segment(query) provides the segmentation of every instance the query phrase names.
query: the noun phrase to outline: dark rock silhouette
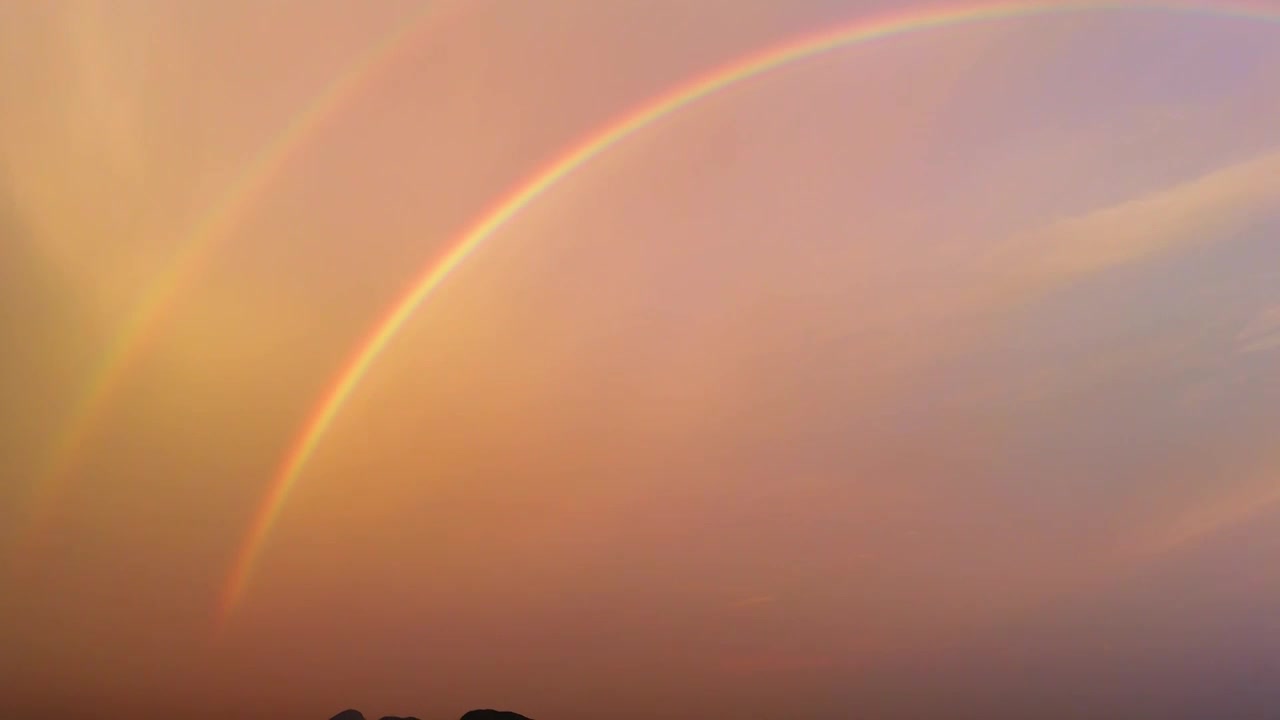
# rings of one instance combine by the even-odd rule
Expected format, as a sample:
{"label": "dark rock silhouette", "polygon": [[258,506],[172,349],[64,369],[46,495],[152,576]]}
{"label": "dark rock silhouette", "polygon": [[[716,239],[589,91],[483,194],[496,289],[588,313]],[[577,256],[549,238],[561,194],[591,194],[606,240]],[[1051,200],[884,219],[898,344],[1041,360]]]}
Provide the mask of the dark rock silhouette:
{"label": "dark rock silhouette", "polygon": [[[469,711],[462,716],[461,720],[532,720],[532,719],[514,712],[484,709]],[[363,714],[352,708],[336,714],[331,720],[365,720]],[[418,720],[418,718],[410,716],[403,717],[397,716],[385,716],[380,720]]]}

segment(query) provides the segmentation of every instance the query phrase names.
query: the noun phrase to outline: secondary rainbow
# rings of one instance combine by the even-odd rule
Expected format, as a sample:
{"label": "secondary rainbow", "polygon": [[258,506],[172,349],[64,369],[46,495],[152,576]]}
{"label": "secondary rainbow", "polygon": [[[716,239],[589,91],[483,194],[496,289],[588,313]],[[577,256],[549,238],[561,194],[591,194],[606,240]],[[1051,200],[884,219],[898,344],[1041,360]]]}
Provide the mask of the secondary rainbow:
{"label": "secondary rainbow", "polygon": [[1025,1],[937,6],[861,20],[782,43],[702,75],[642,105],[601,128],[540,169],[496,203],[460,235],[445,254],[429,264],[362,341],[311,412],[271,480],[265,496],[236,555],[219,604],[224,622],[243,597],[255,564],[272,527],[307,462],[353,391],[421,303],[461,264],[532,201],[610,147],[667,116],[737,84],[794,63],[858,43],[932,29],[996,20],[1095,11],[1155,11],[1280,21],[1280,7],[1265,8],[1215,3],[1092,2],[1046,3]]}
{"label": "secondary rainbow", "polygon": [[437,3],[423,6],[376,43],[366,49],[336,77],[239,172],[231,185],[185,234],[175,258],[145,292],[126,322],[120,327],[97,369],[92,373],[80,397],[54,443],[44,470],[39,474],[31,492],[29,517],[22,538],[40,529],[80,458],[84,445],[100,421],[127,373],[156,335],[176,298],[220,242],[231,235],[238,224],[261,198],[299,150],[305,147],[327,120],[353,101],[380,69],[393,66],[398,53],[411,46]]}

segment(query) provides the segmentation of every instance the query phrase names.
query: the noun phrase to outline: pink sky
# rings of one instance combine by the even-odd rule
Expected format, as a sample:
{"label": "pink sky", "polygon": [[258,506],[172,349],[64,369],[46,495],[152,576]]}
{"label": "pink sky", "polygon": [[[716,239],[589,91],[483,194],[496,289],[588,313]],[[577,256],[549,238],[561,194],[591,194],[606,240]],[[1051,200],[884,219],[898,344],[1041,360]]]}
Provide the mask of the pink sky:
{"label": "pink sky", "polygon": [[[0,713],[6,717],[323,719],[342,709],[446,719],[473,707],[507,707],[544,720],[734,717],[914,717],[1061,711],[1064,717],[1249,715],[1280,700],[1267,673],[1280,661],[1277,458],[1280,244],[1280,5],[1254,1],[1252,17],[1114,9],[941,27],[844,48],[740,84],[653,124],[585,165],[505,225],[418,310],[342,408],[280,512],[239,607],[220,620],[219,597],[272,477],[334,375],[405,287],[495,200],[606,122],[708,69],[827,27],[926,5],[885,0],[440,1],[400,48],[311,123],[181,274],[178,260],[238,178],[357,59],[420,10],[416,2],[53,0],[0,5],[0,483]],[[177,278],[154,324],[65,458],[67,432],[130,318],[164,278]]]}

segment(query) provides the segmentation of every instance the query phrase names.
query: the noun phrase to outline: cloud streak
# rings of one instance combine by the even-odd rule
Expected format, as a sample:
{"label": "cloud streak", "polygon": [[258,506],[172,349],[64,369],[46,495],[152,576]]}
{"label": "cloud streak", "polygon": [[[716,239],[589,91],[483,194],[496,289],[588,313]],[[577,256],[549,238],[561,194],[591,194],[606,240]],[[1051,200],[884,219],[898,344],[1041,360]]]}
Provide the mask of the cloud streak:
{"label": "cloud streak", "polygon": [[1240,332],[1236,338],[1237,351],[1242,354],[1264,351],[1280,347],[1280,304],[1263,311],[1253,318]]}
{"label": "cloud streak", "polygon": [[1274,462],[1259,463],[1259,469],[1252,474],[1251,480],[1241,483],[1217,496],[1194,504],[1185,510],[1156,523],[1140,534],[1128,555],[1137,558],[1156,558],[1208,539],[1228,528],[1246,523],[1280,504],[1280,484],[1277,480],[1280,470]]}
{"label": "cloud streak", "polygon": [[1067,218],[1016,238],[997,251],[992,276],[1005,279],[993,286],[1003,300],[1016,304],[1052,293],[1090,276],[1228,239],[1261,213],[1280,204],[1280,149],[1208,173],[1185,182],[1080,216]]}

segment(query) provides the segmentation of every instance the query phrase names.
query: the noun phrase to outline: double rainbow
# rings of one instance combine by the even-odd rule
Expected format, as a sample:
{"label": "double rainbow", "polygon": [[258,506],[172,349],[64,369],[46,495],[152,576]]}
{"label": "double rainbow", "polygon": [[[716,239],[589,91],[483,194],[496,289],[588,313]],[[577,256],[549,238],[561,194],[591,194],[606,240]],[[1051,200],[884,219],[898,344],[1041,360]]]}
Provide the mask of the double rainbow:
{"label": "double rainbow", "polygon": [[[1110,10],[1198,14],[1280,22],[1280,3],[1247,5],[1222,2],[1039,2],[1025,0],[921,8],[854,22],[782,43],[705,73],[633,109],[572,146],[497,201],[451,244],[451,249],[425,267],[404,295],[397,299],[358,346],[309,415],[276,472],[240,546],[222,594],[220,612],[225,620],[242,598],[271,529],[316,447],[365,375],[418,308],[448,276],[523,209],[562,180],[615,145],[664,118],[735,85],[813,57],[861,43],[922,31],[1013,18]],[[326,120],[353,102],[378,72],[392,65],[420,34],[434,6],[429,4],[357,58],[241,171],[227,191],[187,232],[166,272],[151,284],[108,349],[55,442],[46,467],[35,482],[26,535],[40,527],[80,459],[84,445],[101,420],[122,381],[156,335],[173,303],[221,242],[227,238],[291,160],[316,135]]]}

